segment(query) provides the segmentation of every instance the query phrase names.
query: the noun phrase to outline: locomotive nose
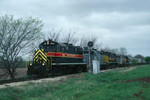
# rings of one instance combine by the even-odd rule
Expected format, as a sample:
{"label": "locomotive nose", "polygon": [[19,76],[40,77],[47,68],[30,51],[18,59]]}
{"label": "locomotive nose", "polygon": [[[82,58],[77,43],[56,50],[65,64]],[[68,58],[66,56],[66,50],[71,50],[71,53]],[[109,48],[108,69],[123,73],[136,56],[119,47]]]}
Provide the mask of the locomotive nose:
{"label": "locomotive nose", "polygon": [[38,49],[38,51],[37,49],[34,55],[34,61],[35,63],[39,63],[43,65],[44,64],[47,62],[47,57],[44,53],[43,51],[45,50],[41,49],[43,50]]}
{"label": "locomotive nose", "polygon": [[44,50],[38,49],[37,51],[36,49],[34,56],[33,63],[29,65],[28,70],[28,75],[32,74],[45,75],[44,73],[47,73],[47,69],[46,71],[48,64],[49,60],[48,59],[44,52]]}

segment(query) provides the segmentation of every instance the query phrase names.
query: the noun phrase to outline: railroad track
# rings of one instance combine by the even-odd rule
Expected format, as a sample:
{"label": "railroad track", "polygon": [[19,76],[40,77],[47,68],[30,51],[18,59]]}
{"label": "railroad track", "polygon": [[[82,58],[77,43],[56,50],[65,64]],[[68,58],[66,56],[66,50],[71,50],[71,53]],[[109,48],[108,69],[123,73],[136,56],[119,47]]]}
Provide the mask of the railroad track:
{"label": "railroad track", "polygon": [[35,77],[29,77],[27,78],[22,78],[14,79],[4,80],[0,81],[0,85],[11,83],[18,82],[28,81],[33,80],[38,80],[43,78]]}
{"label": "railroad track", "polygon": [[34,80],[38,80],[46,78],[55,78],[61,76],[73,75],[75,74],[68,74],[64,75],[56,75],[55,77],[50,75],[46,77],[39,77],[35,76],[37,77],[33,76],[35,77],[20,78],[13,79],[3,80],[0,81],[0,85],[3,85],[11,83],[19,82],[30,81]]}

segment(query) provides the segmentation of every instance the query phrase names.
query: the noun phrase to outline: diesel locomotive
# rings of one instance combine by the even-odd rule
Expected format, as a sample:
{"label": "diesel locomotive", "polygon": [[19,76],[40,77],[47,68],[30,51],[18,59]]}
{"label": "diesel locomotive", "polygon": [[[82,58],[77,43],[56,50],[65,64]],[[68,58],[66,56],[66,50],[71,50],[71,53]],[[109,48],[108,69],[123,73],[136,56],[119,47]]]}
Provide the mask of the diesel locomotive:
{"label": "diesel locomotive", "polygon": [[[72,44],[64,43],[59,43],[55,41],[53,41],[49,39],[49,40],[43,42],[39,45],[39,49],[35,51],[34,57],[33,58],[33,62],[29,64],[27,74],[30,75],[37,75],[41,76],[54,75],[58,75],[70,73],[77,73],[83,72],[88,70],[89,66],[89,55],[88,48],[82,48],[78,46],[73,46]],[[118,55],[109,52],[103,51],[97,51],[96,49],[92,49],[91,52],[91,58],[92,60],[96,58],[99,62],[100,60],[100,68],[102,69],[113,68],[117,66],[124,66],[129,65],[130,58],[129,60],[128,56]]]}
{"label": "diesel locomotive", "polygon": [[81,72],[86,71],[86,63],[83,62],[83,52],[81,47],[77,46],[73,46],[72,44],[64,43],[60,43],[50,40],[42,42],[39,46],[39,49],[35,51],[34,58],[33,57],[33,62],[29,65],[27,73],[29,75],[37,75],[44,76],[49,74],[53,75],[57,74],[57,75],[61,74],[70,73]]}

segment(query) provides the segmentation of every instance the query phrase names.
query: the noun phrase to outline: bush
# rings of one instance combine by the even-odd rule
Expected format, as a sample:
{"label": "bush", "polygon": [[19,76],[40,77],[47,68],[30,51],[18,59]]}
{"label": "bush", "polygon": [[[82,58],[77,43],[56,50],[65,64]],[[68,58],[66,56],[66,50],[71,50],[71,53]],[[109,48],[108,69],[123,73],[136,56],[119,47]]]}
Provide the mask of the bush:
{"label": "bush", "polygon": [[145,59],[146,63],[150,63],[150,57],[146,57]]}

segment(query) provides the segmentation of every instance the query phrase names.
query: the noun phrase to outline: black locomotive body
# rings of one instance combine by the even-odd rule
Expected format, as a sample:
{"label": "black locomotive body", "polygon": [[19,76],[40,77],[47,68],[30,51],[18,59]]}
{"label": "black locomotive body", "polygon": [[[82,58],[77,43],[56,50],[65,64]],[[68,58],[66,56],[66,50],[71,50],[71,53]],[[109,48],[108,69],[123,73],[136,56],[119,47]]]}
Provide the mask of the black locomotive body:
{"label": "black locomotive body", "polygon": [[83,63],[83,59],[82,48],[81,48],[78,46],[73,46],[72,44],[64,43],[60,43],[50,40],[42,42],[39,46],[39,49],[35,51],[33,62],[28,68],[28,75],[31,75],[36,74],[41,76],[41,74],[44,75],[53,74],[51,75],[57,74],[68,73],[81,72],[86,70],[86,63]]}

